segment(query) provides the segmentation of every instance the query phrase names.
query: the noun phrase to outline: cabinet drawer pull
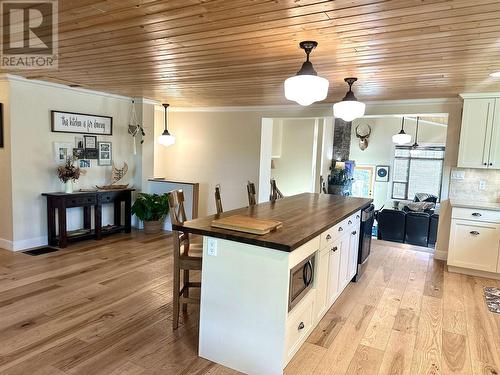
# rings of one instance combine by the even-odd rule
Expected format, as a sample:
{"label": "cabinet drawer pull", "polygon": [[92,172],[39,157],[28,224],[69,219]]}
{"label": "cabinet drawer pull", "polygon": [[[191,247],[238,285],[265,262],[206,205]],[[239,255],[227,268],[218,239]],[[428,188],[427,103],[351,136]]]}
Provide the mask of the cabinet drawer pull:
{"label": "cabinet drawer pull", "polygon": [[305,326],[303,322],[300,322],[299,326],[298,324],[298,329],[299,331],[305,328]]}
{"label": "cabinet drawer pull", "polygon": [[350,219],[348,222],[348,225],[351,225],[352,223],[352,221]]}
{"label": "cabinet drawer pull", "polygon": [[341,227],[340,226],[338,230],[339,232],[344,230],[343,229],[342,227]]}
{"label": "cabinet drawer pull", "polygon": [[488,163],[484,163],[482,164],[486,166],[487,164]]}
{"label": "cabinet drawer pull", "polygon": [[357,216],[356,214],[356,219],[359,219],[360,218],[359,213]]}
{"label": "cabinet drawer pull", "polygon": [[473,215],[472,216],[476,217],[480,217],[483,215],[481,213],[475,212],[471,214]]}
{"label": "cabinet drawer pull", "polygon": [[476,236],[480,234],[478,231],[470,231],[470,234],[474,236]]}
{"label": "cabinet drawer pull", "polygon": [[352,235],[356,235],[357,233],[357,231],[353,231],[352,234]]}
{"label": "cabinet drawer pull", "polygon": [[494,165],[492,164],[494,163],[489,163],[490,166]]}
{"label": "cabinet drawer pull", "polygon": [[330,240],[331,239],[331,235],[329,233],[326,237],[326,240]]}
{"label": "cabinet drawer pull", "polygon": [[334,252],[336,252],[338,249],[337,245],[336,247],[335,245],[331,250]]}

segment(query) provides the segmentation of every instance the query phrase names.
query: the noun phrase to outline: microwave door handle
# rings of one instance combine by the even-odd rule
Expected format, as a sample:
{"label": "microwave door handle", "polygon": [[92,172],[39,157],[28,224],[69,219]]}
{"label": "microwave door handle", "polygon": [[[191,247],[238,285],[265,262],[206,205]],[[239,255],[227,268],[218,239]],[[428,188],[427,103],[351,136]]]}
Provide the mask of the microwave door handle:
{"label": "microwave door handle", "polygon": [[310,260],[304,265],[303,272],[303,277],[306,287],[310,285],[313,279],[313,268]]}

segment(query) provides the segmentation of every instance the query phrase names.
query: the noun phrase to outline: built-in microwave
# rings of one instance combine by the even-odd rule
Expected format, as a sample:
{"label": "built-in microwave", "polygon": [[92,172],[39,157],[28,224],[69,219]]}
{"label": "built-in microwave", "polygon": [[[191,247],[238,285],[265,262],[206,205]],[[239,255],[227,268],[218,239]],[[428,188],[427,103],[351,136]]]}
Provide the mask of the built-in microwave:
{"label": "built-in microwave", "polygon": [[314,278],[315,254],[312,254],[294,267],[290,271],[289,291],[288,312],[299,303],[299,302],[307,293],[313,286]]}

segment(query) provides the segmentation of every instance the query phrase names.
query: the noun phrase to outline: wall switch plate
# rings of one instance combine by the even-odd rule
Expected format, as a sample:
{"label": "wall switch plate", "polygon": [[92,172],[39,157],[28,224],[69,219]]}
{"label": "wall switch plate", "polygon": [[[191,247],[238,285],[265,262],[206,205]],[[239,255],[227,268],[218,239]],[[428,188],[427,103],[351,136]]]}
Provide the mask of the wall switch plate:
{"label": "wall switch plate", "polygon": [[208,238],[207,241],[207,252],[209,256],[217,256],[217,240],[213,238]]}
{"label": "wall switch plate", "polygon": [[479,190],[485,190],[486,188],[486,181],[484,180],[480,180],[479,183]]}
{"label": "wall switch plate", "polygon": [[465,179],[465,171],[461,170],[452,170],[451,175],[451,179],[456,180],[461,180]]}

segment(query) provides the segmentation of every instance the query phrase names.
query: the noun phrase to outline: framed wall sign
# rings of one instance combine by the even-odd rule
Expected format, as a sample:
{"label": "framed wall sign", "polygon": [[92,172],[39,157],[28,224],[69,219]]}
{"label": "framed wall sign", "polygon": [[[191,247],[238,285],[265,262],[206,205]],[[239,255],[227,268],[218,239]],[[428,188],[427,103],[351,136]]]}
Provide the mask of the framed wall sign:
{"label": "framed wall sign", "polygon": [[99,142],[98,145],[99,156],[98,159],[98,165],[103,166],[108,166],[112,165],[112,146],[111,142]]}
{"label": "framed wall sign", "polygon": [[87,149],[97,149],[97,137],[95,136],[84,136],[84,148]]}
{"label": "framed wall sign", "polygon": [[85,159],[98,159],[99,155],[98,150],[97,148],[93,149],[85,149],[84,151]]}
{"label": "framed wall sign", "polygon": [[51,130],[54,132],[77,133],[85,134],[108,135],[112,135],[112,117],[68,112],[51,110]]}
{"label": "framed wall sign", "polygon": [[381,165],[377,165],[379,166],[376,166],[375,180],[378,182],[388,182],[389,180],[389,166]]}

